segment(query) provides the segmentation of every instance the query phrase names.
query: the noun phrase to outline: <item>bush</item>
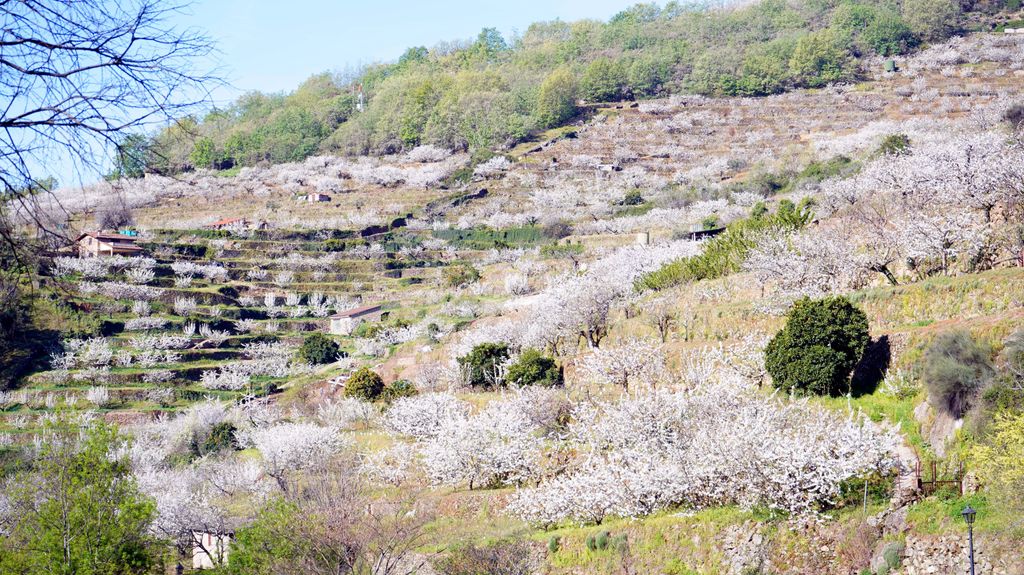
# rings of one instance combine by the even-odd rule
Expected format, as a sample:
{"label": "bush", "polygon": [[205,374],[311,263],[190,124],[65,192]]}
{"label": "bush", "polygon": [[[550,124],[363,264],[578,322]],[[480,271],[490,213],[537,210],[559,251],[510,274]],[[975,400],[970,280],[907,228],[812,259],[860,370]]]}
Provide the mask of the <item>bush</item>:
{"label": "bush", "polygon": [[470,264],[464,263],[461,263],[445,268],[443,274],[446,284],[451,287],[460,287],[471,284],[480,279],[480,274],[478,270]]}
{"label": "bush", "polygon": [[541,231],[542,235],[546,238],[557,240],[564,238],[572,234],[573,232],[571,225],[563,220],[559,220],[548,224],[543,227]]}
{"label": "bush", "polygon": [[344,393],[346,397],[353,397],[367,401],[375,401],[381,396],[385,388],[382,378],[376,373],[367,367],[362,367],[353,374],[345,384]]}
{"label": "bush", "polygon": [[644,204],[646,200],[643,196],[641,190],[637,189],[633,189],[626,193],[622,200],[620,201],[620,205],[633,206]]}
{"label": "bush", "polygon": [[200,443],[196,442],[191,446],[192,455],[196,458],[224,451],[230,451],[237,450],[239,447],[236,435],[237,429],[235,425],[227,421],[218,423],[212,427],[208,436]]}
{"label": "bush", "polygon": [[449,575],[529,575],[534,572],[535,568],[532,550],[527,542],[518,540],[497,543],[489,546],[478,546],[471,544],[466,547],[452,551],[435,565],[439,572]]}
{"label": "bush", "polygon": [[418,391],[414,385],[409,380],[401,379],[393,382],[389,385],[385,387],[383,391],[380,395],[380,399],[386,403],[390,404],[397,399],[417,395]]}
{"label": "bush", "polygon": [[1012,129],[1018,129],[1024,127],[1024,104],[1015,104],[1004,112],[1003,119],[1010,125]]}
{"label": "bush", "polygon": [[560,537],[556,535],[550,537],[548,541],[547,546],[549,553],[553,554],[558,552],[560,548]]}
{"label": "bush", "polygon": [[869,340],[867,315],[844,297],[838,296],[814,300],[806,298],[797,301],[787,315],[786,326],[771,339],[765,351],[765,365],[777,388],[821,395],[837,395],[849,390],[849,378]]}
{"label": "bush", "polygon": [[910,138],[905,134],[900,133],[888,135],[884,138],[878,149],[878,153],[884,155],[896,155],[909,152],[911,145]]}
{"label": "bush", "polygon": [[465,376],[468,384],[473,387],[484,388],[496,387],[503,380],[500,376],[500,367],[509,358],[509,349],[507,345],[499,343],[483,343],[473,347],[469,354],[456,359],[465,372]]}
{"label": "bush", "polygon": [[346,250],[346,241],[339,239],[329,239],[324,242],[322,246],[322,250],[326,252],[340,252]]}
{"label": "bush", "polygon": [[994,430],[992,436],[985,444],[975,447],[970,456],[972,467],[977,470],[979,477],[998,499],[1019,517],[1024,513],[1024,413],[1013,414],[1005,413],[998,417],[993,426]]}
{"label": "bush", "polygon": [[301,360],[313,365],[332,363],[337,360],[340,349],[338,344],[331,338],[321,333],[313,333],[305,337],[298,351],[298,355]]}
{"label": "bush", "polygon": [[980,392],[993,376],[993,370],[990,360],[990,350],[980,344],[966,331],[957,330],[943,333],[936,337],[923,356],[922,376],[929,395],[929,400],[936,409],[941,409],[957,418],[962,418],[974,403]]}
{"label": "bush", "polygon": [[538,350],[532,348],[523,351],[516,362],[509,366],[505,380],[514,385],[537,385],[545,387],[559,386],[563,384],[563,374],[553,358],[545,356]]}

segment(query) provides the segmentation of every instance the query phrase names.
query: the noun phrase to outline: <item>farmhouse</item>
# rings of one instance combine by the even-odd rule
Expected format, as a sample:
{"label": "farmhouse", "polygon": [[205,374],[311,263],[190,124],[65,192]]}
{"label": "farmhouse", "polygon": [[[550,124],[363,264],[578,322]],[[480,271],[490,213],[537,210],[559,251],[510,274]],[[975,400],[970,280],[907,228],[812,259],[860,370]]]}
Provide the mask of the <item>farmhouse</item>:
{"label": "farmhouse", "polygon": [[193,569],[197,570],[206,569],[211,569],[227,563],[230,544],[232,538],[232,534],[192,531],[192,538],[193,544],[192,557]]}
{"label": "farmhouse", "polygon": [[330,333],[337,335],[350,335],[361,323],[379,321],[383,318],[383,312],[380,304],[374,304],[343,311],[330,317]]}
{"label": "farmhouse", "polygon": [[236,229],[248,227],[249,223],[245,218],[223,218],[205,226],[206,229],[217,230],[232,229]]}
{"label": "farmhouse", "polygon": [[306,201],[309,203],[327,202],[331,201],[331,197],[329,195],[321,193],[311,193],[306,196]]}
{"label": "farmhouse", "polygon": [[95,257],[119,255],[126,256],[134,256],[142,253],[143,248],[136,245],[137,237],[117,233],[99,232],[83,232],[76,240],[80,257]]}

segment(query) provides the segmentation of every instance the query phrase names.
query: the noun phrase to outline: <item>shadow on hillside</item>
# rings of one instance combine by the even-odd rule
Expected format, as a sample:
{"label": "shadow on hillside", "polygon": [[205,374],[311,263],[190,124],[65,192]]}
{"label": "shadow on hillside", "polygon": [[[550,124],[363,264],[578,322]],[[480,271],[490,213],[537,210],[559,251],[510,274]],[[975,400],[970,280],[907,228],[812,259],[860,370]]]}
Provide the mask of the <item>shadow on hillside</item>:
{"label": "shadow on hillside", "polygon": [[869,342],[859,363],[855,366],[850,385],[850,391],[853,398],[873,393],[884,378],[891,362],[891,348],[888,336],[884,335]]}

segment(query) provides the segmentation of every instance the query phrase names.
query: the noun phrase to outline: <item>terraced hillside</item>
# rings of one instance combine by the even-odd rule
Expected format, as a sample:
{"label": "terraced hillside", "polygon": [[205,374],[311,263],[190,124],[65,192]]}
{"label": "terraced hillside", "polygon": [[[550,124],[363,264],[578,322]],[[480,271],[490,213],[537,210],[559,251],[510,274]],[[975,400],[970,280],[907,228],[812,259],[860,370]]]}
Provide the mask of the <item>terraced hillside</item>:
{"label": "terraced hillside", "polygon": [[[426,146],[384,159],[317,157],[301,163],[100,184],[68,198],[81,228],[112,207],[132,210],[144,258],[75,258],[66,245],[42,263],[33,303],[38,364],[0,398],[2,453],[26,447],[58,409],[123,424],[135,439],[124,458],[143,493],[155,502],[159,535],[191,550],[197,533],[237,534],[224,573],[249,564],[272,570],[278,559],[330,564],[321,554],[273,546],[298,531],[317,545],[376,550],[410,572],[511,572],[700,574],[942,573],[962,565],[960,509],[968,503],[979,510],[976,528],[985,573],[1020,573],[1021,512],[1013,464],[997,454],[1018,447],[1024,338],[1024,143],[1014,110],[1024,102],[1024,35],[973,34],[895,61],[897,70],[849,85],[761,98],[682,98],[598,106],[572,126],[486,160]],[[781,383],[769,369],[770,342],[791,322],[797,301],[846,306],[864,314],[867,340],[837,392],[821,393]],[[380,303],[388,317],[330,337],[339,356],[311,366],[298,349],[338,311]],[[251,222],[217,230],[204,226],[227,216]],[[310,192],[331,195],[330,201],[309,203]]]}

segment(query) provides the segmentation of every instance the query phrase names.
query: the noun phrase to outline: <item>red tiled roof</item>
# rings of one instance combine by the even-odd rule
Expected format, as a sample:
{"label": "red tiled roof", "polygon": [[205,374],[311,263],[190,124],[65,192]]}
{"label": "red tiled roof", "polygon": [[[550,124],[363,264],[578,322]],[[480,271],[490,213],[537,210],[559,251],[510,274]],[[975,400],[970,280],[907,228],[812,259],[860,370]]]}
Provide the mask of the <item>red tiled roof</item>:
{"label": "red tiled roof", "polygon": [[238,222],[242,222],[245,220],[242,218],[225,218],[214,222],[208,225],[207,227],[219,226],[226,225]]}
{"label": "red tiled roof", "polygon": [[379,310],[382,306],[379,304],[370,305],[354,308],[343,311],[331,316],[332,319],[337,319],[349,317],[355,317]]}

